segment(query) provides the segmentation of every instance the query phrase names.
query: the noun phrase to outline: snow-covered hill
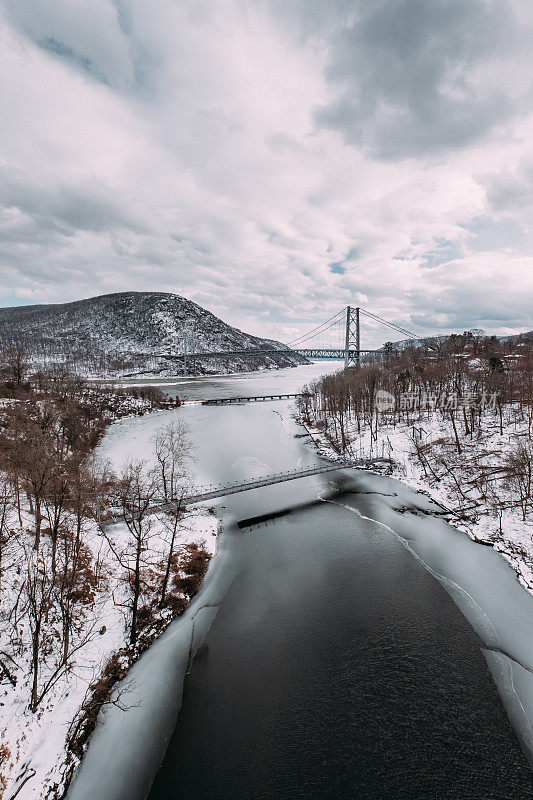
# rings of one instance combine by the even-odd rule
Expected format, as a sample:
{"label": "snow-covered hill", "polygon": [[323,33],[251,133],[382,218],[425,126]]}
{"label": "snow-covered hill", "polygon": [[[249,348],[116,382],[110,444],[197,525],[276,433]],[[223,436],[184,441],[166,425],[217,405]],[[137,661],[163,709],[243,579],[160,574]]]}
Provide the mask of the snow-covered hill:
{"label": "snow-covered hill", "polygon": [[[474,343],[476,339],[485,339],[488,335],[483,332],[473,329],[460,334],[444,334],[422,338],[413,338],[390,342],[379,349],[384,350],[392,350],[402,352],[409,347],[417,348],[422,347],[437,350],[448,347],[456,352],[460,352],[462,348],[470,346]],[[498,342],[507,344],[513,348],[524,343],[529,343],[533,342],[533,330],[519,334],[506,336],[493,336]]]}
{"label": "snow-covered hill", "polygon": [[[100,377],[115,377],[131,375],[168,375],[183,374],[184,364],[183,352],[185,346],[188,352],[222,352],[253,349],[285,349],[281,343],[252,336],[228,325],[200,306],[178,295],[158,292],[126,292],[101,296],[65,304],[0,308],[0,347],[22,346],[35,366],[46,368],[58,364],[67,364],[81,375]],[[213,373],[293,366],[307,361],[298,355],[276,355],[196,360],[196,372]],[[188,372],[192,371],[193,363],[188,359]]]}

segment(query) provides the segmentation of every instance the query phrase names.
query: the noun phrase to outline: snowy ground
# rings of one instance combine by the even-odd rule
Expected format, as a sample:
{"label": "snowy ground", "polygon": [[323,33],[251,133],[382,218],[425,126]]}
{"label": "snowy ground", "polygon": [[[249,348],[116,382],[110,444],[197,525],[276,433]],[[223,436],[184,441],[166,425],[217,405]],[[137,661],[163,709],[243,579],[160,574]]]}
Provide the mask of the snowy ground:
{"label": "snowy ground", "polygon": [[[450,510],[449,522],[477,541],[489,543],[511,563],[522,585],[533,593],[533,521],[530,514],[524,522],[520,509],[514,508],[497,511],[494,502],[510,494],[504,478],[491,482],[486,498],[475,478],[481,474],[501,465],[516,443],[527,438],[527,421],[522,420],[518,408],[509,405],[506,410],[502,436],[496,413],[485,412],[480,435],[461,437],[461,454],[457,454],[451,422],[438,412],[426,411],[408,424],[404,422],[387,424],[384,418],[377,429],[377,436],[373,437],[368,426],[357,432],[355,425],[349,427],[349,444],[343,457],[383,457],[392,459],[392,474],[408,486],[429,495],[445,509]],[[320,453],[330,458],[339,458],[338,449],[318,426],[306,425]],[[417,445],[422,451],[426,464],[424,468],[417,453]]]}
{"label": "snowy ground", "polygon": [[[13,512],[12,526],[17,528],[17,540],[11,547],[11,569],[5,566],[2,576],[0,650],[13,652],[13,636],[21,642],[16,651],[15,664],[4,659],[16,681],[15,687],[5,678],[0,686],[2,708],[0,764],[0,799],[7,800],[16,796],[19,800],[35,800],[60,796],[65,777],[77,761],[67,763],[66,742],[67,732],[83,701],[89,686],[99,675],[112,654],[124,646],[128,639],[127,618],[119,603],[126,599],[127,588],[107,543],[94,522],[86,521],[84,540],[96,558],[101,561],[101,573],[93,606],[88,611],[79,640],[87,637],[88,641],[74,656],[68,670],[63,674],[35,713],[30,712],[29,638],[28,621],[23,615],[14,626],[9,616],[26,573],[19,567],[21,552],[17,549],[22,541],[30,551],[32,540],[31,530],[32,518],[28,513],[23,514],[23,524],[20,530]],[[212,555],[216,547],[217,519],[207,507],[189,509],[177,542],[178,549],[194,543],[201,545]],[[125,450],[134,451],[136,446],[127,447],[122,431],[118,448],[112,426],[99,450],[100,457],[110,456],[119,467]],[[154,516],[151,543],[155,562],[164,552],[162,520]],[[107,531],[117,547],[127,535],[126,525],[117,524]],[[51,673],[57,664],[52,659],[41,676],[46,679],[46,669]]]}

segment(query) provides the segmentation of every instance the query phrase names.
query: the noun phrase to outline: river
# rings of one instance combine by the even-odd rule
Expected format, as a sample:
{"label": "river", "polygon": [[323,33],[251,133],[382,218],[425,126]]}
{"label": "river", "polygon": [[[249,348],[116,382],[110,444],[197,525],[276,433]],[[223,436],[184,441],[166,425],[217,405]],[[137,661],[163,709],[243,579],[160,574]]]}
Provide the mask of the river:
{"label": "river", "polygon": [[[310,798],[513,800],[533,797],[533,776],[517,739],[530,759],[533,650],[533,599],[519,585],[507,564],[493,550],[476,544],[426,513],[436,509],[430,501],[386,477],[347,473],[315,477],[227,497],[217,507],[225,529],[204,587],[185,615],[177,620],[132,670],[131,709],[125,713],[112,708],[94,737],[69,799],[132,800],[149,795],[150,800]],[[116,424],[107,436],[106,453],[119,460],[126,440],[132,452],[146,454],[152,430],[174,414],[185,416],[193,430],[200,478],[214,483],[317,463],[319,457],[291,415],[290,402],[213,407],[194,405]],[[174,389],[187,399],[295,390],[325,369],[315,365],[273,373],[182,381]]]}

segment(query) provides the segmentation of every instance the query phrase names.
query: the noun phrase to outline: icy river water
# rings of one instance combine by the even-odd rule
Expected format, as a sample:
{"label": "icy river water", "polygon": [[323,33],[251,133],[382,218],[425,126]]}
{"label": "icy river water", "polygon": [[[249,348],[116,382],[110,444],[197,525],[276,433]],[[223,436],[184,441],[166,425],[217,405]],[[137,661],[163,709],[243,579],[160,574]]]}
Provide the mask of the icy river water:
{"label": "icy river water", "polygon": [[[132,669],[123,701],[129,710],[111,709],[97,731],[68,799],[131,800],[245,800],[348,798],[430,800],[516,800],[533,797],[531,720],[533,716],[533,598],[520,587],[511,569],[495,551],[477,544],[427,513],[438,509],[426,498],[387,478],[353,471],[301,480],[227,497],[217,506],[224,530],[203,588],[183,617],[176,621]],[[195,405],[115,424],[104,443],[107,455],[118,463],[126,451],[143,456],[155,428],[176,414],[186,417],[193,430],[201,482],[215,483],[320,463],[316,451],[292,417],[289,401],[219,407]],[[173,387],[184,397],[233,396],[295,390],[325,369],[315,366],[239,378],[197,379]]]}

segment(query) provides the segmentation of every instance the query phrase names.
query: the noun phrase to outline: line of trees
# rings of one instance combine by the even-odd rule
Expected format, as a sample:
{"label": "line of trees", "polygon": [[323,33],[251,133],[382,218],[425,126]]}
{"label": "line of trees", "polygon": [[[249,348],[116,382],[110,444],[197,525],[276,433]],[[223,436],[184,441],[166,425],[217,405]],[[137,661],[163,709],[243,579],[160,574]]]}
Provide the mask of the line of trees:
{"label": "line of trees", "polygon": [[0,564],[2,632],[9,643],[8,660],[24,659],[26,647],[30,649],[31,694],[29,704],[32,711],[36,711],[72,662],[74,656],[90,639],[93,632],[86,623],[88,608],[92,607],[98,585],[93,556],[83,539],[101,478],[89,457],[102,434],[108,421],[102,405],[95,404],[84,382],[71,375],[31,375],[23,352],[18,349],[4,354],[0,364],[2,405],[0,409],[0,461],[1,483],[0,518]]}
{"label": "line of trees", "polygon": [[[183,577],[187,553],[176,556],[176,542],[183,517],[181,500],[188,477],[187,460],[190,456],[187,431],[181,423],[162,429],[155,443],[157,469],[148,469],[144,463],[129,463],[118,477],[97,464],[93,456],[94,448],[125,399],[123,393],[92,389],[85,381],[64,371],[32,374],[23,350],[13,349],[0,354],[0,680],[14,686],[26,663],[30,671],[30,709],[35,712],[72,664],[78,652],[98,633],[90,623],[113,574],[123,572],[129,618],[130,644],[137,644],[141,612],[148,616],[143,605],[152,605],[154,594],[150,587],[157,584],[157,605],[167,608],[172,594],[175,610],[180,610],[173,580]],[[99,503],[110,506],[118,503],[125,517],[129,535],[104,563],[104,533],[98,532],[95,545],[95,511]],[[149,507],[157,498],[173,504],[176,510],[162,515],[165,548],[156,561],[150,551],[152,522]],[[156,392],[149,397],[148,407],[168,406],[166,399]],[[189,562],[196,560],[198,554],[190,552]]]}
{"label": "line of trees", "polygon": [[[474,441],[478,446],[478,454],[470,466],[478,499],[491,500],[496,513],[509,505],[520,508],[524,520],[532,507],[532,482],[531,475],[533,416],[533,350],[528,342],[501,343],[494,337],[475,337],[466,335],[445,341],[438,352],[429,353],[426,349],[410,347],[401,352],[390,352],[384,361],[364,360],[359,368],[328,375],[308,387],[299,401],[299,411],[303,419],[317,425],[340,452],[353,452],[360,435],[369,434],[370,450],[367,455],[389,455],[376,450],[379,442],[383,448],[382,429],[409,426],[413,448],[428,480],[438,482],[446,473],[454,483],[459,504],[464,508],[473,503],[470,488],[462,488],[459,473],[464,470]],[[435,413],[449,426],[451,437],[436,443],[424,438],[424,422]],[[512,442],[506,448],[506,454],[485,452],[478,445],[493,431],[501,436],[510,435]],[[480,460],[480,453],[488,457]],[[511,499],[503,499],[506,492]]]}

